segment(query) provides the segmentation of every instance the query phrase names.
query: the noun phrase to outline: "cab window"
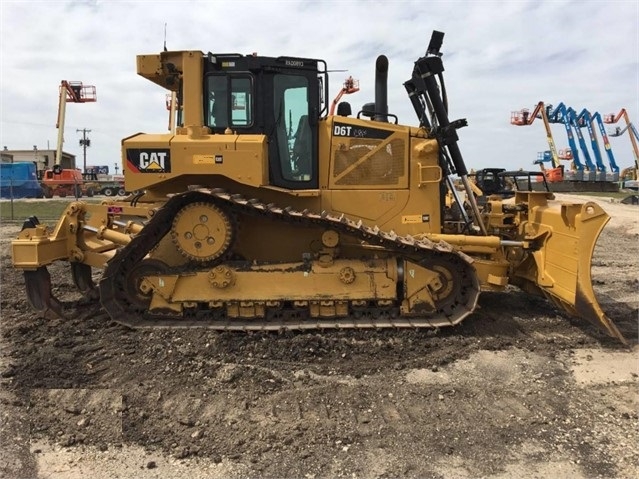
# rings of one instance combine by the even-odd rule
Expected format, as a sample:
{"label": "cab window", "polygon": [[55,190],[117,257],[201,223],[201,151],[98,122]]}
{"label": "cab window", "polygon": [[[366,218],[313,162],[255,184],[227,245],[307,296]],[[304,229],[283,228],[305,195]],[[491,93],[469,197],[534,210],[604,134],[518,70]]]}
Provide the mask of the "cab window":
{"label": "cab window", "polygon": [[206,120],[207,126],[216,129],[231,127],[248,127],[252,125],[254,120],[252,80],[249,75],[210,75],[206,81],[207,101],[205,107]]}
{"label": "cab window", "polygon": [[231,125],[236,126],[248,126],[252,124],[253,120],[251,86],[250,78],[231,78]]}
{"label": "cab window", "polygon": [[282,175],[284,179],[289,181],[306,182],[311,181],[313,170],[312,159],[313,143],[311,126],[309,122],[308,81],[306,77],[295,75],[276,75],[274,79],[274,110],[276,117],[277,131]]}

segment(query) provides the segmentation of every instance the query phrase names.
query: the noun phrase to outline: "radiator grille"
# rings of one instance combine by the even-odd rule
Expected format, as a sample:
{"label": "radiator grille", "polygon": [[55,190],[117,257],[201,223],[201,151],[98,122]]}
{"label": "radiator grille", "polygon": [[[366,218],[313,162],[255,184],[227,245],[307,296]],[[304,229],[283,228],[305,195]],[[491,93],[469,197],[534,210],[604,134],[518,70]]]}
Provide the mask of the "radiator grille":
{"label": "radiator grille", "polygon": [[336,185],[396,185],[404,174],[405,141],[401,139],[396,139],[382,145],[386,140],[372,139],[353,139],[347,149],[337,150],[335,154],[335,163],[333,175]]}

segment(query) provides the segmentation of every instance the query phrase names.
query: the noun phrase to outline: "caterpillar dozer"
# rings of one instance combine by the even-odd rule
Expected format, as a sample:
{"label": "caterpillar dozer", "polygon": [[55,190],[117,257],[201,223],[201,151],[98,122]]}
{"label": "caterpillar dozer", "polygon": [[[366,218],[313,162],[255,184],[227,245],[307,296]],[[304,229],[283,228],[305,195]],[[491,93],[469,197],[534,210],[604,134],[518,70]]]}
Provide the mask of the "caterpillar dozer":
{"label": "caterpillar dozer", "polygon": [[[112,319],[130,327],[205,327],[223,330],[266,330],[325,328],[437,328],[458,324],[474,311],[481,291],[503,291],[512,284],[531,294],[545,296],[568,315],[590,321],[623,342],[623,336],[597,303],[589,273],[594,245],[609,217],[596,203],[558,203],[550,191],[518,191],[510,198],[491,197],[480,207],[475,201],[458,141],[458,131],[467,120],[449,120],[441,50],[443,33],[434,31],[426,54],[416,61],[410,78],[403,84],[420,123],[404,127],[388,109],[388,58],[380,54],[375,63],[375,99],[353,116],[349,108],[338,108],[338,115],[329,114],[328,70],[325,61],[307,58],[173,51],[137,56],[137,73],[176,96],[176,127],[166,134],[135,134],[122,140],[122,159],[126,190],[138,192],[125,198],[104,200],[101,204],[71,201],[56,225],[50,228],[31,216],[12,243],[13,265],[23,270],[29,303],[41,313],[65,314],[64,304],[52,295],[48,266],[57,261],[68,261],[74,283],[87,300],[99,301]],[[445,195],[458,195],[453,178],[465,186],[467,203],[458,198],[456,214],[450,214]]]}

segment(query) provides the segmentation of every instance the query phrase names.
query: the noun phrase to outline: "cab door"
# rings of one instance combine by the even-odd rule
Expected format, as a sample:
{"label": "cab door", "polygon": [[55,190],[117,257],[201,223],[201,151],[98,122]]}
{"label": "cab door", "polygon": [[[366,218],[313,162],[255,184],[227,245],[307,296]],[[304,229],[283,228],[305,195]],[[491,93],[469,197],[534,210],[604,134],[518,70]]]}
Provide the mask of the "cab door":
{"label": "cab door", "polygon": [[269,95],[265,95],[265,131],[269,140],[269,178],[272,185],[288,189],[318,189],[318,136],[317,127],[319,98],[316,75],[311,72],[286,73],[275,73],[267,76],[266,86],[270,89]]}

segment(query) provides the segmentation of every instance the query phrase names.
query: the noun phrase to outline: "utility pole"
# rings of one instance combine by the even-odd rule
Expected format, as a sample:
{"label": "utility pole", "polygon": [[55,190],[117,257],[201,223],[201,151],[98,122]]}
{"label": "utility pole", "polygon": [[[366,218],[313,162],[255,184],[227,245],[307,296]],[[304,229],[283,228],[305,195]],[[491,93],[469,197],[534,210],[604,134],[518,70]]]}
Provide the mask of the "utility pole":
{"label": "utility pole", "polygon": [[77,128],[76,132],[80,132],[80,130],[83,134],[83,138],[79,140],[79,144],[83,147],[83,173],[86,173],[87,168],[86,159],[86,148],[91,146],[90,145],[91,139],[87,138],[86,134],[91,132],[91,130],[85,128],[81,130]]}

